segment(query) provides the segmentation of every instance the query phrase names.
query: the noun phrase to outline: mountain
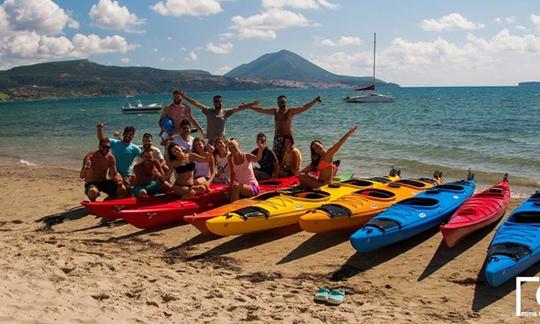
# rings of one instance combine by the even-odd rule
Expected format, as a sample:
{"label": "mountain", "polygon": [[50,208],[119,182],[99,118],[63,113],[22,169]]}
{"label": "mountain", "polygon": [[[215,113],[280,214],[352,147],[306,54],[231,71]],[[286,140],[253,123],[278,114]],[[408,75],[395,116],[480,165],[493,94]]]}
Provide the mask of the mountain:
{"label": "mountain", "polygon": [[[307,86],[327,83],[328,87],[334,85],[337,87],[342,86],[348,87],[369,84],[372,82],[372,77],[357,77],[338,75],[330,72],[314,64],[295,53],[286,50],[282,50],[278,52],[266,54],[246,64],[241,65],[227,73],[225,76],[246,79],[256,79],[278,81],[289,81],[303,83]],[[398,86],[378,79],[376,81],[377,86]]]}
{"label": "mountain", "polygon": [[24,99],[116,95],[133,95],[145,93],[155,93],[168,92],[180,88],[190,91],[237,89],[258,89],[272,86],[263,82],[246,81],[228,77],[216,76],[201,70],[165,70],[147,67],[130,67],[108,66],[95,63],[88,60],[74,60],[43,63],[32,65],[16,67],[6,71],[0,71],[0,99]]}

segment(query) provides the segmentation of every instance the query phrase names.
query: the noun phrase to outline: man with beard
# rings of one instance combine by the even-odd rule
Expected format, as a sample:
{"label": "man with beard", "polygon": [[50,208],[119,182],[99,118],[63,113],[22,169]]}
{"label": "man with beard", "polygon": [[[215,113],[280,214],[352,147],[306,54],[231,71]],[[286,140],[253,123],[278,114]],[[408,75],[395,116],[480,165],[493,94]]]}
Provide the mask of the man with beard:
{"label": "man with beard", "polygon": [[224,138],[225,124],[227,119],[235,113],[245,109],[258,106],[260,102],[258,100],[250,103],[240,105],[234,108],[224,110],[222,109],[223,101],[223,97],[218,95],[213,97],[214,110],[193,99],[182,93],[182,97],[191,104],[200,109],[207,118],[207,136],[209,144],[214,145],[215,139],[219,137]]}
{"label": "man with beard", "polygon": [[99,141],[99,149],[96,151],[87,153],[84,158],[82,167],[80,173],[80,178],[85,180],[85,193],[88,197],[90,201],[95,201],[100,194],[100,192],[104,192],[110,197],[117,195],[123,195],[126,190],[121,177],[116,170],[116,161],[113,155],[110,154],[111,143],[109,139],[105,137]]}
{"label": "man with beard", "polygon": [[180,90],[175,90],[173,93],[173,103],[163,109],[162,113],[159,120],[159,124],[161,131],[160,136],[164,139],[173,135],[174,134],[179,132],[180,124],[181,120],[187,120],[197,128],[205,138],[206,134],[198,122],[193,118],[190,107],[181,103],[183,96],[183,92]]}
{"label": "man with beard", "polygon": [[[132,170],[131,166],[135,158],[141,154],[141,149],[136,145],[131,142],[135,134],[135,128],[132,126],[128,126],[124,129],[122,140],[110,139],[112,153],[116,160],[116,165],[118,173],[121,175],[126,187],[130,187],[130,178]],[[104,131],[104,124],[100,122],[97,125],[97,136],[100,141],[105,138]]]}
{"label": "man with beard", "polygon": [[281,95],[277,98],[278,108],[269,108],[269,109],[257,107],[251,107],[251,109],[264,114],[273,115],[275,123],[275,132],[273,146],[273,150],[280,164],[283,162],[283,157],[285,149],[284,140],[286,135],[293,136],[292,131],[292,120],[293,116],[297,115],[311,108],[317,103],[321,102],[320,96],[317,96],[316,98],[300,107],[291,108],[287,108],[287,98],[283,95]]}
{"label": "man with beard", "polygon": [[133,185],[133,194],[137,197],[143,197],[152,196],[161,192],[165,192],[171,188],[171,185],[166,181],[164,179],[165,172],[159,162],[154,159],[154,154],[153,150],[145,148],[141,156],[143,161],[133,166],[133,173],[131,181]]}
{"label": "man with beard", "polygon": [[[166,168],[166,162],[162,153],[158,147],[154,146],[153,145],[153,138],[152,134],[148,133],[145,133],[142,138],[143,145],[139,147],[143,152],[148,150],[152,152],[153,158],[156,161],[162,166],[160,167]],[[138,156],[134,162],[139,163],[143,161],[143,157],[142,156]]]}

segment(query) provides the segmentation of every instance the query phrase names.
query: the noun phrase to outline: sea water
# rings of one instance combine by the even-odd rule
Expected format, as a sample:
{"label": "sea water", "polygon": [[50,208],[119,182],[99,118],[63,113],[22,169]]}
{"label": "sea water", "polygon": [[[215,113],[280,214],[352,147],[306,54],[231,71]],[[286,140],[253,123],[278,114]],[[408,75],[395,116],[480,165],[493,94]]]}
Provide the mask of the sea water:
{"label": "sea water", "polygon": [[[435,170],[442,170],[447,181],[465,178],[467,169],[471,168],[482,185],[498,182],[507,171],[516,196],[525,196],[540,186],[540,88],[512,87],[430,87],[426,88],[386,88],[381,91],[395,96],[396,102],[356,104],[343,102],[343,97],[355,94],[345,89],[279,89],[247,91],[193,92],[188,95],[211,107],[213,95],[223,95],[225,108],[259,99],[264,107],[275,107],[277,95],[287,95],[289,107],[298,107],[320,95],[323,102],[293,118],[294,135],[297,146],[303,154],[303,166],[309,162],[309,143],[314,139],[322,140],[327,147],[331,146],[351,127],[357,125],[359,130],[343,146],[334,158],[342,160],[341,170],[354,172],[357,176],[380,175],[387,173],[391,166],[401,169],[405,177],[428,176]],[[135,126],[137,130],[134,142],[140,144],[143,133],[151,132],[157,140],[159,114],[122,114],[121,107],[127,102],[125,97],[90,98],[0,103],[0,162],[4,164],[47,165],[78,168],[85,153],[97,148],[96,125],[100,120],[106,124],[105,132],[109,136],[129,125]],[[267,134],[271,146],[275,124],[272,116],[245,110],[234,115],[227,121],[226,136],[238,139],[244,151],[256,148],[256,135],[260,132]],[[129,98],[133,102],[140,99],[143,103],[171,103],[170,93]],[[206,119],[198,109],[193,108],[194,117],[205,127]]]}

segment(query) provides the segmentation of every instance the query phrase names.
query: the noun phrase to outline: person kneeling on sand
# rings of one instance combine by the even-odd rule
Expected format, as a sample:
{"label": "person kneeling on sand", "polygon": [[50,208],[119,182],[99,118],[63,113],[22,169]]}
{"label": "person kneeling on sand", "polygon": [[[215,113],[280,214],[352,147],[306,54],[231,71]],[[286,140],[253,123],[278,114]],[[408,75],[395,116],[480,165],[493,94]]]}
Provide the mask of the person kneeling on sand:
{"label": "person kneeling on sand", "polygon": [[167,148],[169,159],[169,170],[164,178],[169,180],[173,172],[175,172],[176,178],[173,188],[176,194],[182,198],[185,198],[192,195],[205,193],[209,189],[207,184],[202,184],[194,180],[194,175],[195,165],[194,161],[199,162],[209,162],[209,155],[205,156],[202,156],[195,153],[185,153],[177,143],[170,143]]}
{"label": "person kneeling on sand", "polygon": [[105,137],[99,141],[99,150],[92,152],[88,152],[83,159],[83,165],[80,172],[80,178],[85,180],[85,193],[88,197],[90,201],[95,201],[100,194],[100,192],[104,192],[110,197],[123,195],[125,193],[126,189],[123,183],[121,175],[116,170],[116,161],[114,156],[110,153],[111,143],[109,139]]}
{"label": "person kneeling on sand", "polygon": [[154,195],[163,192],[167,192],[171,187],[170,183],[164,180],[165,173],[160,163],[154,159],[154,153],[152,149],[145,149],[141,156],[143,161],[137,164],[133,168],[133,173],[131,183],[134,185],[133,190],[133,194],[138,197],[145,197]]}
{"label": "person kneeling on sand", "polygon": [[258,162],[262,157],[263,151],[265,148],[265,142],[261,141],[258,141],[257,155],[242,152],[237,141],[232,139],[227,143],[230,153],[228,165],[229,163],[231,171],[230,202],[235,201],[242,197],[242,198],[256,196],[260,190],[258,182],[254,174],[252,162]]}
{"label": "person kneeling on sand", "polygon": [[[349,137],[357,130],[357,125],[348,131],[337,143],[327,150],[321,141],[317,140],[312,141],[310,146],[311,152],[311,162],[307,167],[303,169],[299,175],[300,185],[304,188],[311,189],[315,189],[330,183],[336,172],[337,167],[333,163],[333,158],[335,154]],[[318,171],[318,178],[314,177],[308,173],[314,171]]]}

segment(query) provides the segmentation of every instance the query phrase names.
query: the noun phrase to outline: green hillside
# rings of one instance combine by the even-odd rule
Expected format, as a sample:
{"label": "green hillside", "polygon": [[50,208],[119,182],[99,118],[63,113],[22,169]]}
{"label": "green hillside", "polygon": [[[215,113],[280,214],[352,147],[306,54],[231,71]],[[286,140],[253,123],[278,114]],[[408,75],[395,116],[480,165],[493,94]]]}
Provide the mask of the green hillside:
{"label": "green hillside", "polygon": [[[307,82],[329,82],[346,84],[353,86],[372,83],[372,77],[357,77],[337,75],[330,72],[314,64],[294,53],[286,50],[282,50],[278,52],[266,54],[249,63],[241,65],[224,75],[229,77],[250,78],[254,78],[266,80],[287,80]],[[395,86],[395,84],[390,84],[378,79],[376,81],[377,85],[390,85]]]}

